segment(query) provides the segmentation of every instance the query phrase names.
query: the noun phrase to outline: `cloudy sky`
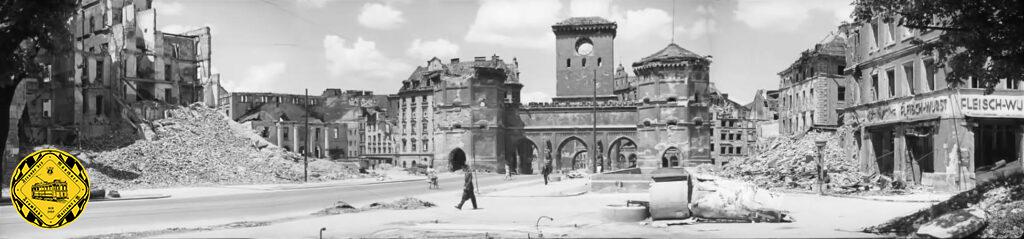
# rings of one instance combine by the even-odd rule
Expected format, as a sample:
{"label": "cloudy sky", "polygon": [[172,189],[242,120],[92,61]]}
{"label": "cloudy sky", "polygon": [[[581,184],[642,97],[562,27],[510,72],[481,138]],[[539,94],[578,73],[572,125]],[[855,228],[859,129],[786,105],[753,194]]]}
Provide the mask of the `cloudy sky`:
{"label": "cloudy sky", "polygon": [[812,47],[834,31],[840,22],[848,19],[852,8],[847,0],[675,0],[670,0],[370,0],[155,0],[158,27],[165,32],[177,33],[200,26],[210,26],[212,30],[214,72],[220,72],[224,86],[230,91],[260,91],[299,93],[308,88],[313,95],[327,88],[372,90],[379,93],[395,93],[403,80],[418,66],[435,56],[443,59],[498,55],[504,59],[519,58],[524,99],[544,100],[554,95],[555,80],[554,37],[549,25],[571,16],[602,16],[620,24],[615,48],[616,63],[629,67],[632,63],[664,47],[671,42],[674,27],[675,43],[696,53],[713,56],[711,79],[718,88],[740,103],[750,102],[756,89],[777,89],[777,73],[794,61],[802,50]]}

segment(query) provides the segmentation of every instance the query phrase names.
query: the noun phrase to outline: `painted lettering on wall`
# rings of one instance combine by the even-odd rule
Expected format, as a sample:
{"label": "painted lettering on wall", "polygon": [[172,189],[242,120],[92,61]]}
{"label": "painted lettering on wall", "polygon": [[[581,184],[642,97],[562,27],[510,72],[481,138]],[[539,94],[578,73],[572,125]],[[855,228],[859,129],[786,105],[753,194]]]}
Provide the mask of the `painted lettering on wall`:
{"label": "painted lettering on wall", "polygon": [[[1018,96],[996,95],[964,95],[950,98],[947,94],[934,97],[898,102],[857,110],[854,115],[849,115],[845,118],[871,124],[886,123],[909,120],[919,120],[931,117],[955,117],[961,113],[967,116],[1024,117],[1024,97]],[[952,105],[951,102],[955,102],[960,105]]]}
{"label": "painted lettering on wall", "polygon": [[973,111],[991,111],[1007,113],[1020,112],[1024,112],[1024,97],[1016,97],[1012,98],[1000,97],[999,98],[989,97],[983,98],[970,96],[972,97],[965,97],[960,99],[960,105],[962,109]]}

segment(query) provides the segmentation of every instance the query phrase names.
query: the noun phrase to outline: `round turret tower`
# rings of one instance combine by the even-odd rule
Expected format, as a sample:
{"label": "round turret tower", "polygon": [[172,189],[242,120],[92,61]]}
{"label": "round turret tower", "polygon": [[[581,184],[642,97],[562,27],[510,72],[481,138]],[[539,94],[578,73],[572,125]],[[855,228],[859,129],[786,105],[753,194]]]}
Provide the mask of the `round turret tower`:
{"label": "round turret tower", "polygon": [[663,49],[632,64],[637,83],[638,121],[639,154],[638,167],[648,169],[685,167],[703,163],[712,163],[710,142],[711,128],[707,122],[710,118],[708,113],[709,99],[709,66],[711,62],[709,57],[698,55],[673,43]]}

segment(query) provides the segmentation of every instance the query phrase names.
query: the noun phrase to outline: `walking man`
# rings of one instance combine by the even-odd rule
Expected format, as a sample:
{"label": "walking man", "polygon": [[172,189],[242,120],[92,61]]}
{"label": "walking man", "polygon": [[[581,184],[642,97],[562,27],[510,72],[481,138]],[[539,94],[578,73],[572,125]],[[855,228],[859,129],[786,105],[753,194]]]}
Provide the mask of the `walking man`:
{"label": "walking man", "polygon": [[512,180],[512,174],[510,166],[506,164],[505,167],[505,175],[504,180],[508,181],[511,180]]}
{"label": "walking man", "polygon": [[473,206],[473,210],[478,209],[477,204],[476,198],[474,192],[473,175],[468,165],[465,169],[465,177],[464,188],[461,200],[459,204],[454,207],[461,210],[463,205],[467,200],[471,200]]}
{"label": "walking man", "polygon": [[551,159],[550,161],[550,158],[545,160],[544,165],[541,172],[543,176],[545,185],[548,185],[549,180],[549,176],[552,172]]}

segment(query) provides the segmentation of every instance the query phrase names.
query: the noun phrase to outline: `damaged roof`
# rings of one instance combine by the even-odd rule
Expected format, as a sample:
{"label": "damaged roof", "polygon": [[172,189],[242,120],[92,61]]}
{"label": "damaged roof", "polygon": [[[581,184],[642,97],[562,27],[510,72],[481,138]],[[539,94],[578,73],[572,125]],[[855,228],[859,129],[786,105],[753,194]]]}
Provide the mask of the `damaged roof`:
{"label": "damaged roof", "polygon": [[685,49],[674,43],[671,44],[659,51],[653,54],[643,58],[639,61],[632,64],[634,68],[644,66],[650,64],[671,63],[675,63],[697,59],[702,60],[707,60],[707,58]]}

